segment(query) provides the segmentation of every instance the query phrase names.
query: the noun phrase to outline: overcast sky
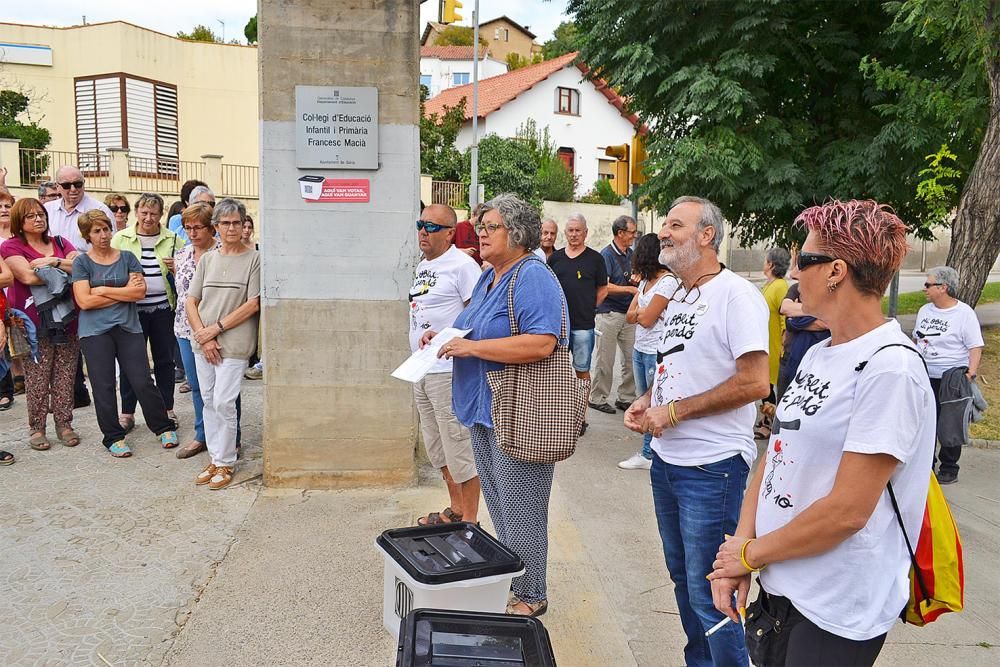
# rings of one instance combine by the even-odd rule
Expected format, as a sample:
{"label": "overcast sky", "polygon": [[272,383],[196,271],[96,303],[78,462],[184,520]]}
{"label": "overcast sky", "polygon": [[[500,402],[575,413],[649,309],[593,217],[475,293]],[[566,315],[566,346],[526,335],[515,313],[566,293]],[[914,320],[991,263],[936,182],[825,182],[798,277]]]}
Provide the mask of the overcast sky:
{"label": "overcast sky", "polygon": [[[65,0],[3,0],[0,12],[0,21],[62,26],[79,25],[85,15],[87,23],[93,23],[120,19],[172,35],[181,30],[188,31],[197,24],[206,25],[218,34],[223,33],[223,21],[226,40],[237,38],[244,42],[243,28],[250,17],[256,13],[257,0],[174,0],[153,2],[148,0],[88,0],[78,3]],[[483,22],[505,14],[518,23],[528,26],[538,37],[539,44],[550,38],[553,30],[564,19],[566,0],[480,0],[480,11]],[[437,0],[429,0],[421,6],[421,31],[426,21],[437,19]],[[465,6],[458,12],[465,18],[463,25],[470,25],[474,0],[461,0]]]}

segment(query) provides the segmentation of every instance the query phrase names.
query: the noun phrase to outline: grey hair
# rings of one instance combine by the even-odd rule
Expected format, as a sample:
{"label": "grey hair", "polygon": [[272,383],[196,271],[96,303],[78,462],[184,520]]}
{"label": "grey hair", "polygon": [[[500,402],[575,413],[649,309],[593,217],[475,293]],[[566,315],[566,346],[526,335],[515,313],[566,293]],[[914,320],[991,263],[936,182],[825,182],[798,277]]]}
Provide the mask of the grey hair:
{"label": "grey hair", "polygon": [[789,268],[791,259],[788,251],[783,248],[777,247],[768,250],[766,254],[766,261],[770,263],[772,267],[772,273],[778,278],[784,278]]}
{"label": "grey hair", "polygon": [[940,266],[929,269],[928,273],[935,281],[946,285],[947,294],[952,297],[957,297],[956,291],[960,277],[958,271],[951,267],[947,266]]}
{"label": "grey hair", "polygon": [[38,193],[39,197],[46,196],[46,189],[54,188],[58,190],[58,184],[53,181],[44,181],[38,184]]}
{"label": "grey hair", "polygon": [[205,194],[209,194],[214,198],[215,196],[211,189],[206,186],[196,186],[191,192],[188,199],[188,203],[193,203],[200,195]]}
{"label": "grey hair", "polygon": [[570,222],[575,220],[581,223],[586,230],[587,226],[587,222],[585,218],[582,213],[576,212],[568,216],[567,220],[567,224]]}
{"label": "grey hair", "polygon": [[541,223],[538,211],[532,205],[509,193],[504,193],[495,197],[483,205],[482,213],[491,210],[497,210],[508,232],[508,243],[510,248],[521,247],[529,251],[533,251],[540,246]]}
{"label": "grey hair", "polygon": [[213,226],[218,226],[220,216],[238,213],[241,223],[245,222],[247,217],[245,204],[233,198],[224,198],[217,202],[213,210],[212,217],[212,222]]}
{"label": "grey hair", "polygon": [[714,249],[718,251],[721,245],[725,231],[725,224],[723,215],[719,207],[709,200],[701,197],[693,196],[682,196],[677,198],[671,203],[670,209],[684,203],[697,203],[702,206],[701,215],[698,224],[699,230],[707,228],[710,226],[715,229],[715,236],[713,240]]}
{"label": "grey hair", "polygon": [[140,195],[135,205],[136,212],[143,207],[149,208],[155,206],[159,208],[161,214],[165,211],[163,198],[158,193],[148,193],[148,192]]}
{"label": "grey hair", "polygon": [[627,215],[621,215],[612,222],[612,233],[614,237],[620,232],[627,231],[628,225],[629,223],[636,224],[635,219]]}

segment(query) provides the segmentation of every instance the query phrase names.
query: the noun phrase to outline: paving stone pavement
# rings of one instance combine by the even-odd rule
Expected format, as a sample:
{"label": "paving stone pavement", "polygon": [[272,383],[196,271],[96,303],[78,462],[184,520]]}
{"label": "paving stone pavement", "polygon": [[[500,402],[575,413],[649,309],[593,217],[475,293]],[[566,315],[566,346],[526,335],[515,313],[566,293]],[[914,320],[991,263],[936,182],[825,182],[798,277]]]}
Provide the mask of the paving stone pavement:
{"label": "paving stone pavement", "polygon": [[[76,448],[67,448],[52,438],[52,450],[39,452],[30,449],[24,396],[18,396],[14,408],[0,414],[0,448],[13,452],[18,462],[0,470],[0,665],[116,665],[159,664],[231,546],[260,489],[262,383],[245,381],[243,395],[243,448],[234,486],[215,492],[193,485],[194,477],[208,461],[206,452],[187,460],[176,460],[175,450],[162,450],[156,437],[140,423],[127,439],[135,454],[129,459],[113,459],[102,445],[93,406],[74,411],[74,426],[84,441]],[[176,410],[182,423],[179,433],[182,444],[192,437],[193,411],[189,395],[176,394]]]}

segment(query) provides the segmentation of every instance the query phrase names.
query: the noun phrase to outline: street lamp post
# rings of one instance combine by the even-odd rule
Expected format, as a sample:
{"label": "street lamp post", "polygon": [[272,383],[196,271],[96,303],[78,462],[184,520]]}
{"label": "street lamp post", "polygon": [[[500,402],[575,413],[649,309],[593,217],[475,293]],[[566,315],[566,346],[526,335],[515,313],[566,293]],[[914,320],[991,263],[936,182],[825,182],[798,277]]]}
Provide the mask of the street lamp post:
{"label": "street lamp post", "polygon": [[478,170],[478,107],[479,31],[478,14],[479,0],[475,0],[472,18],[474,32],[473,39],[473,53],[474,57],[473,70],[473,96],[472,107],[473,111],[472,126],[471,164],[469,202],[470,208],[470,218],[472,212],[479,203]]}

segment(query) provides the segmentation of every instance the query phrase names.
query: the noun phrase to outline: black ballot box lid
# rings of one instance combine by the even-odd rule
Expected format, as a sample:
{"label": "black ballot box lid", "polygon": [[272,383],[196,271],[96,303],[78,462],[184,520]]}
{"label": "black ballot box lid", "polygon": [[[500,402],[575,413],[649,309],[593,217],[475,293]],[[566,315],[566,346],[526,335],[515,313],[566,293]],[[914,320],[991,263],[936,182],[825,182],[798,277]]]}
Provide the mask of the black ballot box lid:
{"label": "black ballot box lid", "polygon": [[464,522],[454,522],[441,524],[393,529],[383,532],[376,540],[377,545],[397,562],[415,581],[426,584],[440,584],[518,572],[524,567],[521,558],[475,524]]}
{"label": "black ballot box lid", "polygon": [[537,618],[493,613],[426,609],[418,609],[410,612],[401,624],[397,652],[396,667],[555,667],[556,663],[547,630]]}

